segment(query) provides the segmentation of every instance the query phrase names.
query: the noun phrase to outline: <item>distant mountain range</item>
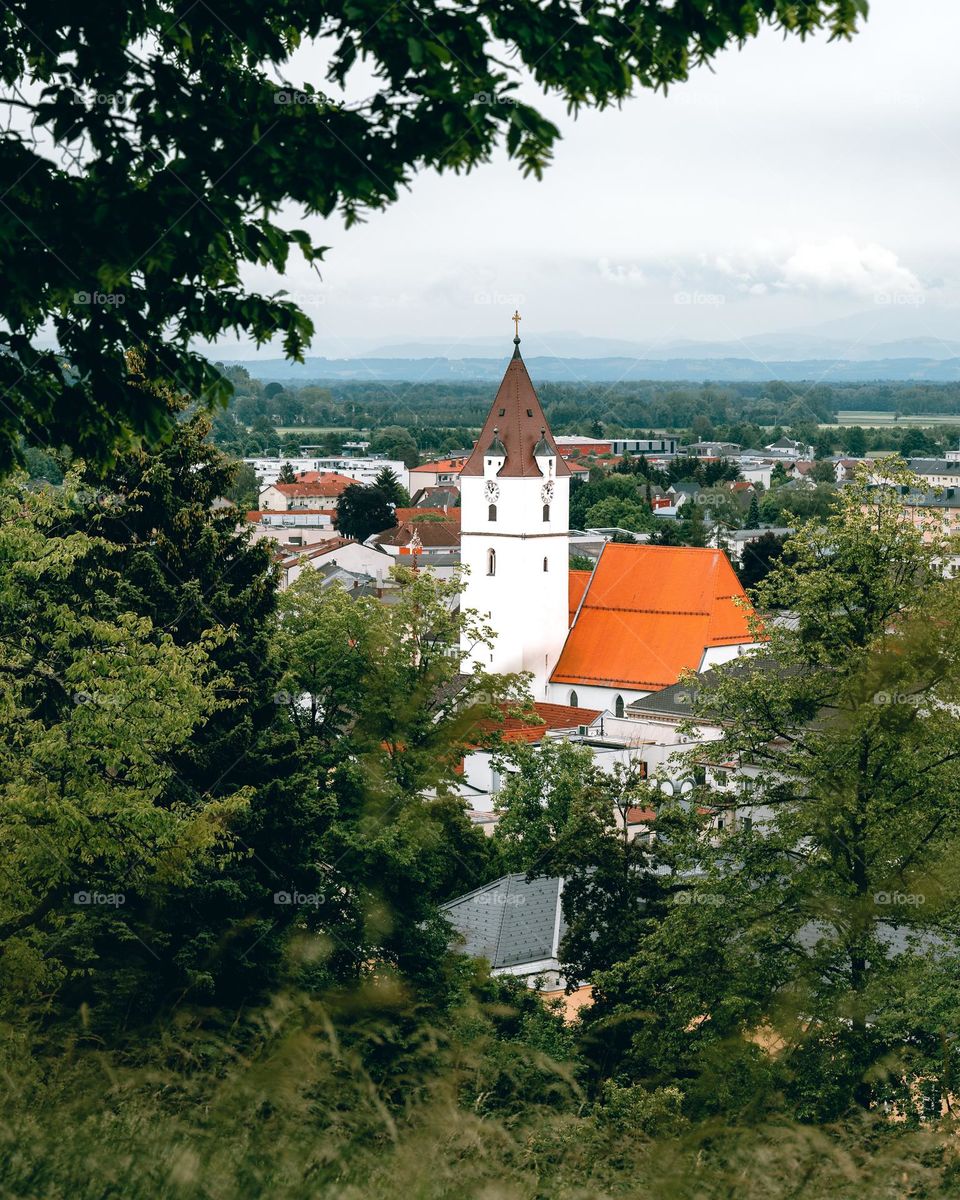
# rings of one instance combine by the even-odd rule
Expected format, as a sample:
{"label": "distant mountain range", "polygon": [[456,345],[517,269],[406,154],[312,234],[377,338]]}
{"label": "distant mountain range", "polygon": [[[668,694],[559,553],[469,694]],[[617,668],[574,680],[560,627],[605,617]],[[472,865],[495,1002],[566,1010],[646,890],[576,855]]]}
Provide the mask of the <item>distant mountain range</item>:
{"label": "distant mountain range", "polygon": [[[863,360],[818,359],[768,360],[739,357],[690,357],[659,359],[623,357],[569,358],[538,356],[524,358],[534,381],[600,383],[651,381],[703,382],[765,382],[773,380],[836,383],[914,380],[932,382],[954,382],[960,380],[960,355],[948,358],[920,357],[891,357]],[[350,359],[307,358],[301,365],[280,359],[245,360],[241,363],[259,380],[301,384],[368,380],[372,382],[499,382],[508,358],[367,357]]]}
{"label": "distant mountain range", "polygon": [[[598,382],[650,380],[716,381],[819,380],[826,382],[874,381],[879,379],[948,382],[960,380],[960,311],[943,308],[883,305],[810,326],[720,341],[660,338],[636,340],[587,336],[569,331],[525,332],[521,348],[531,373],[539,380]],[[257,379],[301,383],[339,380],[402,381],[487,381],[499,378],[512,347],[509,331],[501,337],[429,338],[413,341],[396,338],[379,344],[373,339],[317,339],[318,356],[296,365],[281,359],[239,359]]]}

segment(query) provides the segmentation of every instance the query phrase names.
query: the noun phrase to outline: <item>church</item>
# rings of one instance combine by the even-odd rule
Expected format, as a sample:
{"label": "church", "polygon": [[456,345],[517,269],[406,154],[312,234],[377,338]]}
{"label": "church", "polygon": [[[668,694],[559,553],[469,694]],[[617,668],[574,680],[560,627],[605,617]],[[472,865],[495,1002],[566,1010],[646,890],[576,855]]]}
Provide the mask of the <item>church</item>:
{"label": "church", "polygon": [[571,471],[559,452],[522,357],[517,334],[512,357],[475,446],[460,472],[461,512],[461,560],[468,569],[460,604],[484,615],[497,635],[492,649],[463,645],[464,669],[480,666],[495,672],[530,672],[533,700],[598,709],[621,717],[629,703],[676,683],[684,670],[704,671],[755,647],[743,590],[723,550],[606,543],[593,571],[569,571],[569,503]]}

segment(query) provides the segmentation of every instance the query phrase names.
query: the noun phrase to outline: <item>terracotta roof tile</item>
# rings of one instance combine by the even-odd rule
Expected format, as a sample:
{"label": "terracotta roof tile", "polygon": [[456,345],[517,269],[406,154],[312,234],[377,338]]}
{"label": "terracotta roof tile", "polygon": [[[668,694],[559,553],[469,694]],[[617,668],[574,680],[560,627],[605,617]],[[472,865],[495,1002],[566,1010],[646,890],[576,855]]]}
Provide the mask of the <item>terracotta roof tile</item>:
{"label": "terracotta roof tile", "polygon": [[569,570],[568,598],[569,614],[569,623],[571,626],[590,579],[592,572],[584,570]]}
{"label": "terracotta roof tile", "polygon": [[338,496],[349,487],[357,485],[357,481],[334,472],[321,473],[321,477],[310,482],[299,482],[291,484],[277,483],[271,485],[283,495],[290,497],[315,497]]}
{"label": "terracotta roof tile", "polygon": [[433,473],[458,472],[466,461],[466,457],[459,457],[437,460],[432,462],[424,463],[410,469],[410,473]]}
{"label": "terracotta roof tile", "polygon": [[593,724],[601,715],[601,711],[578,707],[535,701],[533,706],[540,718],[540,722],[525,721],[520,718],[504,715],[500,720],[488,719],[480,722],[480,728],[487,733],[500,730],[505,741],[523,741],[531,743],[539,742],[548,731],[568,731]]}
{"label": "terracotta roof tile", "polygon": [[623,687],[650,692],[676,683],[684,669],[698,670],[707,648],[752,643],[746,612],[734,605],[734,597],[746,597],[725,554],[720,550],[607,543],[604,548],[551,679],[555,683]]}

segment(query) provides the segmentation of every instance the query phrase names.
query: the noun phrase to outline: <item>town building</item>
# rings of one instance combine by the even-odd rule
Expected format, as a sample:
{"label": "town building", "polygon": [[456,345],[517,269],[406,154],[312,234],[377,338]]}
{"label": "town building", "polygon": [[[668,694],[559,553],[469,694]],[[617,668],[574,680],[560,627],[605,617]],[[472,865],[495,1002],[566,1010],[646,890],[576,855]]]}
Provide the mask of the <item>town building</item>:
{"label": "town building", "polygon": [[291,483],[274,483],[266,486],[259,492],[259,506],[261,510],[278,511],[287,511],[295,509],[336,509],[340,497],[347,488],[357,485],[354,480],[335,472],[310,472],[312,478]]}
{"label": "town building", "polygon": [[497,636],[492,649],[464,643],[465,665],[479,665],[496,672],[528,671],[533,675],[532,691],[535,698],[544,699],[550,673],[560,654],[568,629],[569,497],[570,471],[548,429],[546,419],[520,353],[517,336],[515,350],[474,449],[461,470],[461,560],[468,569],[461,605],[486,615]]}
{"label": "town building", "polygon": [[457,487],[461,470],[467,460],[467,456],[458,456],[425,463],[410,469],[409,474],[409,487],[413,490],[440,487]]}
{"label": "town building", "polygon": [[371,484],[382,469],[388,467],[407,491],[410,486],[409,470],[402,461],[375,457],[329,456],[325,457],[305,456],[291,458],[286,456],[272,457],[262,456],[243,458],[244,462],[252,467],[263,488],[278,481],[283,465],[289,463],[296,475],[305,472],[335,472],[349,478],[354,482],[366,485]]}
{"label": "town building", "polygon": [[703,671],[755,648],[744,592],[723,550],[606,542],[588,579],[569,577],[569,469],[553,437],[522,358],[518,336],[514,352],[475,447],[461,470],[461,558],[468,571],[460,604],[483,615],[496,634],[493,648],[463,645],[464,669],[478,666],[497,672],[530,671],[534,700],[611,712],[620,718],[631,701],[676,683],[684,671]]}

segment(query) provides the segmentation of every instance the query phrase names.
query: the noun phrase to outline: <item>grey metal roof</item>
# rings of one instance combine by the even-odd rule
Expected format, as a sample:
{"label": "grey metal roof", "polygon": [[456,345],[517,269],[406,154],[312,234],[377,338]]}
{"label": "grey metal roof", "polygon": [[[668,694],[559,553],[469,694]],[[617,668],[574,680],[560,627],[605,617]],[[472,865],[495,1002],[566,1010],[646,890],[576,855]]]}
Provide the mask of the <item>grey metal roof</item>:
{"label": "grey metal roof", "polygon": [[[444,904],[440,909],[451,925],[464,938],[462,949],[471,956],[487,958],[493,968],[516,966],[556,957],[555,937],[562,882],[559,877],[527,879],[524,874],[511,874]],[[561,915],[559,937],[565,928]]]}
{"label": "grey metal roof", "polygon": [[954,474],[960,476],[960,462],[951,460],[922,458],[911,458],[906,461],[909,469],[916,473]]}
{"label": "grey metal roof", "polygon": [[669,715],[687,718],[693,714],[697,688],[696,681],[678,683],[638,699],[627,706],[631,713],[649,713],[659,715]]}

